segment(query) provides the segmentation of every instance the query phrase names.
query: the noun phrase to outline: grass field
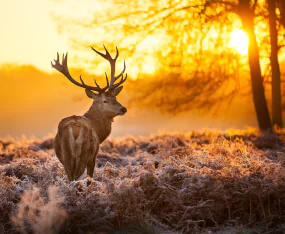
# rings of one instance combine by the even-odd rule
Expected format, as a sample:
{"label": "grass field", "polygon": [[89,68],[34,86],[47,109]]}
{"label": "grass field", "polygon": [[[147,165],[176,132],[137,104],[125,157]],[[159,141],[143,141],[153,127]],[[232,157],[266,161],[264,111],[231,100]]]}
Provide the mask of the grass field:
{"label": "grass field", "polygon": [[16,141],[12,139],[0,139],[0,233],[170,233],[285,233],[285,132],[279,131],[278,136],[271,134],[260,135],[254,128],[242,131],[234,130],[226,132],[211,131],[193,132],[186,134],[165,134],[139,138],[129,137],[105,141],[102,145],[97,160],[94,179],[90,186],[86,187],[86,174],[78,181],[68,182],[65,173],[52,148],[52,138],[42,139],[21,139]]}

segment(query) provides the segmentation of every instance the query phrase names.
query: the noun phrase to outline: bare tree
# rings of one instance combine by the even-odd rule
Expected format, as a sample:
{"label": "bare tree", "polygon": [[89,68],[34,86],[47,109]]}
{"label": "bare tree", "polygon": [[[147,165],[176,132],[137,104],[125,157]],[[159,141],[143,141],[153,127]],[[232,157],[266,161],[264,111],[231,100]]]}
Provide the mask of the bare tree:
{"label": "bare tree", "polygon": [[[162,18],[162,21],[167,19],[168,15],[175,14],[172,12],[176,12],[182,9],[185,10],[189,9],[194,8],[199,10],[199,14],[205,16],[206,21],[202,22],[205,23],[208,21],[212,22],[217,21],[226,23],[229,21],[226,21],[228,15],[234,13],[241,19],[243,28],[247,33],[249,38],[248,51],[248,59],[250,71],[252,94],[259,128],[262,130],[272,129],[272,125],[271,123],[264,90],[263,82],[263,78],[261,72],[260,64],[259,49],[255,33],[254,28],[255,9],[257,5],[257,1],[253,2],[249,0],[229,1],[211,0],[203,2],[200,1],[201,4],[193,5],[187,5],[180,9],[174,7],[174,10],[166,9],[171,12],[167,14]],[[201,92],[201,96],[206,93]],[[155,23],[158,20],[154,20]]]}
{"label": "bare tree", "polygon": [[250,69],[251,81],[252,92],[254,104],[258,122],[259,128],[262,130],[267,130],[272,128],[268,109],[266,101],[263,83],[263,79],[261,73],[259,52],[259,48],[257,42],[256,35],[254,31],[254,11],[256,6],[257,0],[252,5],[250,0],[239,0],[238,4],[235,7],[236,12],[240,17],[242,21],[243,28],[247,33],[249,38],[248,51],[248,60]]}
{"label": "bare tree", "polygon": [[278,32],[276,26],[277,21],[276,10],[276,1],[274,0],[268,0],[269,23],[270,35],[270,39],[271,51],[270,55],[271,69],[272,91],[272,121],[273,125],[278,125],[276,126],[282,127],[282,110],[281,87],[280,70],[278,58]]}
{"label": "bare tree", "polygon": [[[129,53],[135,52],[143,39],[151,35],[160,34],[165,34],[169,40],[168,48],[159,45],[154,48],[155,56],[159,58],[156,66],[160,68],[154,79],[146,81],[139,78],[137,82],[145,83],[145,88],[140,88],[140,97],[135,99],[150,105],[154,105],[171,113],[188,110],[193,107],[208,109],[223,100],[231,100],[239,90],[238,73],[241,65],[237,56],[225,47],[229,33],[238,22],[242,21],[242,27],[247,33],[249,37],[248,56],[252,94],[258,125],[261,130],[272,129],[272,126],[266,100],[260,62],[259,46],[255,32],[255,21],[260,10],[264,9],[264,1],[252,0],[207,0],[185,1],[173,1],[161,0],[137,1],[127,4],[126,1],[109,0],[113,10],[111,15],[107,11],[104,18],[96,16],[92,21],[80,25],[88,29],[103,25],[105,31],[110,33],[115,24],[123,33],[119,35],[113,32],[116,37],[112,37],[107,34],[103,37],[114,38],[120,41],[122,45],[129,48]],[[213,28],[219,34],[211,38]],[[109,43],[114,43],[111,38]]]}

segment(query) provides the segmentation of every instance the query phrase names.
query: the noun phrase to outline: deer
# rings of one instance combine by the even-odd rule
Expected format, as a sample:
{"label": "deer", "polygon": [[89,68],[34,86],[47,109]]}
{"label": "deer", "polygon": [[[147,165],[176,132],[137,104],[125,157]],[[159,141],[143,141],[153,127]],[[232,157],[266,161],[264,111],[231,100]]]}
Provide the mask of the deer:
{"label": "deer", "polygon": [[104,44],[105,54],[98,51],[91,46],[92,50],[109,62],[111,70],[110,73],[110,82],[107,74],[105,71],[106,85],[102,89],[94,78],[95,86],[86,85],[80,74],[80,82],[74,79],[70,74],[67,63],[68,53],[63,54],[61,64],[59,56],[57,52],[57,59],[51,62],[52,67],[63,74],[70,82],[79,87],[84,88],[87,96],[94,101],[88,111],[82,116],[75,116],[75,115],[62,119],[59,124],[57,133],[54,140],[54,147],[56,156],[62,164],[69,180],[70,181],[78,180],[87,167],[87,186],[90,186],[92,180],[97,156],[99,149],[99,145],[111,134],[111,127],[114,117],[119,116],[123,116],[127,111],[127,109],[117,101],[117,95],[122,91],[123,87],[122,84],[127,80],[127,74],[124,75],[126,68],[125,60],[123,70],[117,75],[115,75],[115,69],[116,61],[119,55],[118,49],[116,46],[116,54],[113,59]]}

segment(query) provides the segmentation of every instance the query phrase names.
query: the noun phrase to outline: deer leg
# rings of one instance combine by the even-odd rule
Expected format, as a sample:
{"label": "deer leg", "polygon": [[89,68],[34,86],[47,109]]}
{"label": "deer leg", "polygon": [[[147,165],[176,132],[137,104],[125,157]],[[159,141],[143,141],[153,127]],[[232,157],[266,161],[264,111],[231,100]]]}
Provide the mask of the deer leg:
{"label": "deer leg", "polygon": [[74,173],[74,167],[75,163],[73,159],[66,159],[64,163],[64,168],[67,174],[68,178],[70,182],[74,180],[73,171]]}
{"label": "deer leg", "polygon": [[74,174],[74,176],[76,180],[84,173],[84,169],[86,168],[87,162],[89,151],[84,145],[81,145],[82,149],[81,153],[76,159],[76,168]]}
{"label": "deer leg", "polygon": [[57,134],[54,141],[54,147],[55,153],[60,162],[63,164],[62,150],[61,147],[62,149],[60,142],[60,140],[58,134]]}
{"label": "deer leg", "polygon": [[63,165],[67,175],[70,182],[74,180],[74,176],[73,175],[74,171],[75,161],[73,157],[72,156],[73,152],[72,150],[72,146],[69,141],[68,138],[68,136],[64,135],[61,142],[60,143],[60,154],[59,158]]}
{"label": "deer leg", "polygon": [[96,160],[99,148],[99,145],[91,144],[91,149],[93,150],[90,150],[90,156],[88,157],[87,166],[87,186],[89,186],[90,185],[93,178],[94,171],[95,167]]}
{"label": "deer leg", "polygon": [[89,161],[88,159],[87,166],[87,186],[89,186],[90,185],[93,178],[94,171],[96,159],[96,155],[94,156]]}

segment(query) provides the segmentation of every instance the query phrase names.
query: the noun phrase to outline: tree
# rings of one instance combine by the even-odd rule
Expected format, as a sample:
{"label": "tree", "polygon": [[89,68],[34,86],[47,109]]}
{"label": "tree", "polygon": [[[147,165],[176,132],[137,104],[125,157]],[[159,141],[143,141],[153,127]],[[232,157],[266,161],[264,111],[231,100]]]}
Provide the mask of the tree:
{"label": "tree", "polygon": [[[135,98],[131,98],[143,105],[154,106],[163,111],[175,114],[194,108],[209,110],[215,108],[225,102],[230,103],[233,98],[238,91],[239,83],[238,75],[240,55],[224,46],[229,43],[229,33],[232,29],[232,15],[223,15],[211,16],[212,18],[219,17],[221,21],[213,20],[202,13],[205,8],[199,1],[189,6],[180,1],[162,1],[146,1],[140,2],[136,1],[126,5],[125,1],[110,1],[113,11],[107,10],[101,16],[99,11],[90,22],[83,22],[73,21],[73,25],[76,25],[76,35],[94,34],[91,41],[76,41],[74,35],[73,28],[68,28],[69,23],[63,20],[58,21],[70,35],[76,47],[92,43],[94,46],[98,44],[102,45],[102,41],[107,41],[108,48],[118,44],[123,57],[131,57],[136,63],[127,62],[128,74],[133,75],[130,71],[134,65],[143,66],[151,58],[157,69],[157,73],[151,75],[139,74],[136,87],[133,87]],[[150,42],[141,49],[145,41]],[[151,44],[159,38],[159,43]],[[83,33],[77,32],[79,27]],[[148,51],[152,52],[150,57]]]}
{"label": "tree", "polygon": [[258,125],[261,130],[265,130],[272,129],[269,113],[266,101],[263,83],[263,79],[261,73],[259,53],[259,48],[257,43],[256,36],[254,30],[254,19],[255,15],[254,12],[256,7],[257,1],[252,5],[250,0],[239,0],[237,4],[232,1],[223,1],[209,0],[204,3],[202,9],[200,5],[194,6],[188,6],[188,8],[192,7],[201,8],[200,14],[205,14],[208,19],[217,19],[221,22],[222,18],[231,13],[236,13],[240,18],[242,22],[242,27],[247,33],[249,38],[248,51],[248,59],[250,71],[252,93],[253,97],[253,100],[258,121]]}
{"label": "tree", "polygon": [[268,109],[266,101],[263,83],[263,79],[261,73],[259,53],[259,48],[257,42],[256,36],[254,30],[254,11],[257,4],[250,5],[251,1],[249,0],[239,0],[238,4],[236,7],[236,11],[242,20],[243,28],[247,33],[249,38],[248,51],[248,59],[250,70],[251,80],[252,94],[259,127],[262,130],[267,130],[272,128]]}
{"label": "tree", "polygon": [[[183,111],[192,107],[207,108],[225,97],[231,98],[237,93],[239,82],[237,78],[237,73],[240,68],[239,58],[223,45],[227,44],[229,32],[241,20],[243,28],[249,36],[248,57],[252,93],[259,129],[266,130],[272,128],[264,91],[263,78],[260,63],[259,47],[255,33],[256,19],[256,12],[265,9],[264,1],[235,0],[215,0],[175,1],[158,0],[154,1],[136,1],[126,5],[126,1],[110,0],[113,11],[104,11],[105,16],[96,14],[93,20],[81,26],[91,30],[104,24],[104,32],[110,33],[101,36],[100,40],[108,39],[110,43],[115,44],[114,39],[120,42],[120,47],[125,46],[135,57],[142,40],[151,36],[164,34],[167,38],[152,48],[152,53],[160,58],[155,64],[160,67],[161,79],[158,75],[148,83],[142,91],[141,101],[147,99],[149,104],[156,105],[170,112],[174,110]],[[212,29],[219,34],[213,38]],[[142,59],[136,59],[136,64],[146,60]],[[230,91],[225,93],[226,86],[231,87]]]}
{"label": "tree", "polygon": [[276,1],[274,0],[268,0],[269,23],[270,35],[271,52],[270,56],[271,68],[272,92],[272,119],[273,125],[278,125],[276,126],[282,127],[282,116],[281,87],[280,70],[278,58],[278,33],[276,27],[277,18],[276,13]]}

